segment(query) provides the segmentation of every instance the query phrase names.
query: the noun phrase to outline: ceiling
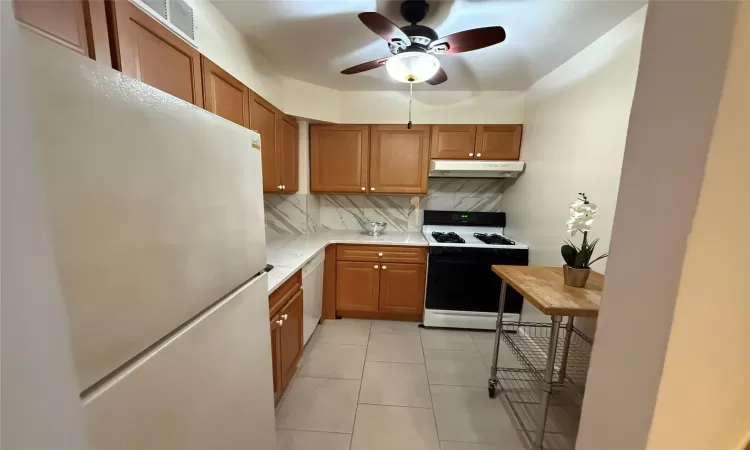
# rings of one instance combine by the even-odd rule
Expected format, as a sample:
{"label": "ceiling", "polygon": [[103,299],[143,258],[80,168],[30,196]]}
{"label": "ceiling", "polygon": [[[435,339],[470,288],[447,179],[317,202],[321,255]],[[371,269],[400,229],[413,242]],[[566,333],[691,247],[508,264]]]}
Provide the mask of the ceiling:
{"label": "ceiling", "polygon": [[[448,81],[438,86],[416,85],[415,89],[434,90],[525,90],[535,82],[570,58],[646,3],[638,0],[561,1],[557,0],[454,0],[450,1],[430,1],[430,11],[423,24],[432,27],[441,36],[471,28],[498,25],[505,27],[507,38],[502,44],[462,54],[438,56],[449,77]],[[359,12],[376,11],[386,16],[399,26],[407,24],[399,14],[400,2],[387,0],[281,0],[269,1],[247,0],[210,0],[213,5],[242,33],[276,64],[285,75],[315,84],[342,90],[401,90],[403,85],[388,77],[384,67],[354,75],[341,75],[340,71],[353,65],[390,55],[386,42],[367,29],[356,16]]]}

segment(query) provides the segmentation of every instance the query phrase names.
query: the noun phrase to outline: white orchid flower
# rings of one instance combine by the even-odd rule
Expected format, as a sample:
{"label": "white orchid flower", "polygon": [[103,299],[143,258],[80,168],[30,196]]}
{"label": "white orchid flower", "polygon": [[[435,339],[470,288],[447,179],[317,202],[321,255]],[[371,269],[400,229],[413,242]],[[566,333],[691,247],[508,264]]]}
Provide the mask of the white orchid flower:
{"label": "white orchid flower", "polygon": [[598,213],[598,205],[582,200],[577,200],[569,204],[570,210],[570,218],[567,222],[567,228],[569,235],[574,236],[578,231],[583,232],[587,232],[591,231],[591,226],[594,220],[594,216]]}

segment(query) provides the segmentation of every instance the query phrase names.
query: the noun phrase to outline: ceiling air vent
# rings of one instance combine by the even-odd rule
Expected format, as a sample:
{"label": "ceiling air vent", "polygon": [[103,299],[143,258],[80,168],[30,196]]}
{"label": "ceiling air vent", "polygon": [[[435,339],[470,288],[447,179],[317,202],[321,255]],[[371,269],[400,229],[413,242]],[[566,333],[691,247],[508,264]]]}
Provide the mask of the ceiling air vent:
{"label": "ceiling air vent", "polygon": [[166,20],[167,18],[167,0],[142,0],[144,4],[151,8],[153,12],[157,14],[162,18]]}
{"label": "ceiling air vent", "polygon": [[192,7],[183,0],[135,0],[134,3],[151,16],[158,20],[177,34],[193,46],[197,48],[195,41],[194,12]]}
{"label": "ceiling air vent", "polygon": [[195,40],[194,25],[194,18],[193,9],[186,3],[182,0],[169,0],[169,20],[172,25],[183,33],[192,40]]}

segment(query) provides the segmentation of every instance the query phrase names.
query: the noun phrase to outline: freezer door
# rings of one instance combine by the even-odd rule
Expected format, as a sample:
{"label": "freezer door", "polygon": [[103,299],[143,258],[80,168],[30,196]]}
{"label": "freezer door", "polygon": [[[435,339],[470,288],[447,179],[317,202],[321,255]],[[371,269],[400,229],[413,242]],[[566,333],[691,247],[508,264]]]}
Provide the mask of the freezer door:
{"label": "freezer door", "polygon": [[270,449],[276,448],[270,341],[268,323],[267,282],[265,273],[190,323],[175,336],[131,365],[121,374],[84,397],[84,407],[91,450],[143,450]]}
{"label": "freezer door", "polygon": [[26,32],[25,49],[34,100],[35,131],[41,144],[48,210],[59,279],[70,319],[75,365],[82,391],[260,272],[266,264],[260,149],[258,134],[71,52],[62,52],[55,44]]}

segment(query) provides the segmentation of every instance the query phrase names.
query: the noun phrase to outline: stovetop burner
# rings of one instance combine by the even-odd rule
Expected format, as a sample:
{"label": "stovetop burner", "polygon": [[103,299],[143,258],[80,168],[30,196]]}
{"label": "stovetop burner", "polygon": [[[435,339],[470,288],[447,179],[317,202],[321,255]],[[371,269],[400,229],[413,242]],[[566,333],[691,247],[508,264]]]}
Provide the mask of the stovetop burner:
{"label": "stovetop burner", "polygon": [[461,244],[465,243],[465,240],[453,232],[444,233],[442,232],[432,232],[432,236],[437,242],[442,243],[454,243]]}
{"label": "stovetop burner", "polygon": [[474,233],[474,237],[487,244],[492,245],[515,245],[516,243],[512,240],[500,235],[496,234]]}

